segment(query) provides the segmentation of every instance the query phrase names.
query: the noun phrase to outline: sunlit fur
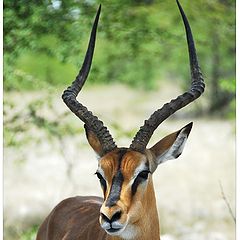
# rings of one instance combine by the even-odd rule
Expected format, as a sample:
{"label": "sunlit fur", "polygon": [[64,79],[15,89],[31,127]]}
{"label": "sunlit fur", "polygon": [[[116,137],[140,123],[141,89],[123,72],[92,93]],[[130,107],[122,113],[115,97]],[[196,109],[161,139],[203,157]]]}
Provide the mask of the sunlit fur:
{"label": "sunlit fur", "polygon": [[134,151],[129,148],[116,148],[112,151],[102,156],[101,157],[102,150],[98,140],[95,134],[87,129],[87,137],[90,144],[94,150],[99,156],[98,161],[98,165],[96,174],[100,181],[103,191],[104,200],[98,197],[76,197],[67,199],[63,201],[56,206],[45,220],[39,229],[37,236],[37,240],[103,240],[107,239],[110,240],[160,240],[160,230],[153,184],[152,180],[152,176],[158,165],[168,160],[174,159],[180,156],[188,136],[192,127],[192,122],[178,131],[167,136],[158,142],[151,148],[146,150],[142,153]]}
{"label": "sunlit fur", "polygon": [[[147,159],[152,154],[143,154],[129,150],[125,154],[119,163],[118,151],[118,149],[108,154],[99,160],[99,165],[98,170],[104,173],[104,177],[107,182],[107,189],[104,200],[105,200],[101,208],[100,212],[107,216],[111,217],[115,212],[120,210],[122,213],[121,218],[117,221],[124,226],[122,230],[112,235],[120,237],[124,239],[159,239],[159,228],[156,204],[155,196],[153,186],[151,173],[149,173],[148,179],[140,184],[139,185],[136,192],[133,197],[131,189],[134,181],[140,172],[147,169],[152,170],[155,168],[152,163],[152,159]],[[113,207],[106,207],[106,201],[109,195],[113,178],[119,169],[119,165],[124,178],[120,195],[120,198]],[[100,225],[104,224],[104,219],[100,216]]]}
{"label": "sunlit fur", "polygon": [[180,156],[188,136],[192,127],[192,122],[178,131],[167,136],[158,142],[151,148],[146,150],[142,153],[134,151],[129,148],[118,148],[100,157],[102,150],[96,137],[91,131],[87,133],[87,137],[90,144],[94,150],[99,156],[98,161],[98,165],[96,174],[100,180],[102,186],[104,199],[97,197],[76,197],[67,199],[63,201],[56,206],[45,220],[39,229],[37,236],[37,240],[104,240],[150,240],[160,240],[160,230],[153,184],[152,180],[152,176],[158,165],[168,160],[174,159]]}

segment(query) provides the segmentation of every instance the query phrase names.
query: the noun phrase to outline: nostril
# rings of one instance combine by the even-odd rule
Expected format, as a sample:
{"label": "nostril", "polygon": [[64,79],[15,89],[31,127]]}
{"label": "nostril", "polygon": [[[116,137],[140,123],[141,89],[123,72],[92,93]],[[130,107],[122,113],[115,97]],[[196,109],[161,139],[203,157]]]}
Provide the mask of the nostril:
{"label": "nostril", "polygon": [[120,211],[118,211],[112,216],[111,221],[112,222],[119,220],[121,217],[122,212]]}
{"label": "nostril", "polygon": [[102,212],[101,215],[102,219],[106,222],[111,223],[120,219],[122,214],[122,212],[120,211],[118,211],[115,213],[114,214],[111,218],[110,220],[106,215],[105,216]]}
{"label": "nostril", "polygon": [[107,216],[102,213],[101,212],[101,216],[103,220],[109,223],[111,223],[111,221]]}

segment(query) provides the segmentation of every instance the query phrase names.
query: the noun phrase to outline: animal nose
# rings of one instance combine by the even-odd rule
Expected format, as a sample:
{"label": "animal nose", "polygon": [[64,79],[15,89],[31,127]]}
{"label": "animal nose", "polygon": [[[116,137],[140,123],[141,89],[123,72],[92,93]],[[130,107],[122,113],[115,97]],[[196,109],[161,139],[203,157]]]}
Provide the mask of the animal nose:
{"label": "animal nose", "polygon": [[101,216],[103,220],[109,223],[111,223],[120,219],[122,214],[121,210],[119,210],[117,211],[110,216],[109,214],[108,216],[103,213],[101,213]]}

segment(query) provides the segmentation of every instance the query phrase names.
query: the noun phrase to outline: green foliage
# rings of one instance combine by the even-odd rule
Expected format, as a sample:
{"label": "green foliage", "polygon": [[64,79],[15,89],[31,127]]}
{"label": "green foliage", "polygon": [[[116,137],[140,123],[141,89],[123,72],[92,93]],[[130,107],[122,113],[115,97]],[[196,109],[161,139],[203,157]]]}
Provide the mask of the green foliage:
{"label": "green foliage", "polygon": [[227,112],[227,117],[231,119],[235,118],[236,116],[236,100],[235,96],[236,88],[236,79],[229,79],[225,78],[227,79],[221,79],[220,83],[221,89],[222,89],[226,92],[231,96],[231,95],[233,96],[228,107],[229,108]]}
{"label": "green foliage", "polygon": [[34,80],[32,84],[38,84],[38,81],[44,82],[47,78],[49,84],[56,86],[62,85],[67,82],[69,82],[69,79],[74,79],[75,75],[77,71],[74,67],[74,66],[69,64],[60,62],[55,58],[47,55],[43,53],[33,53],[29,52],[19,57],[17,62],[16,63],[16,68],[19,69],[25,73],[27,73],[31,76],[32,76]]}
{"label": "green foliage", "polygon": [[229,92],[235,92],[236,90],[236,80],[234,79],[228,78],[230,79],[221,79],[220,84],[222,89],[223,89]]}
{"label": "green foliage", "polygon": [[[68,135],[77,135],[83,133],[84,130],[77,125],[74,125],[70,120],[70,122],[66,120],[70,112],[59,114],[55,112],[55,108],[52,103],[53,101],[51,94],[49,91],[49,95],[43,99],[36,99],[32,101],[24,107],[24,110],[16,110],[13,103],[4,101],[5,110],[4,113],[4,147],[20,147],[25,145],[33,141],[42,141],[42,136],[34,135],[32,134],[32,130],[35,129],[39,130],[50,140],[61,140],[62,137]],[[42,109],[47,107],[50,112],[54,114],[54,118],[48,119],[50,118],[46,117],[39,113]],[[13,115],[9,114],[10,110],[15,113]],[[60,118],[63,121],[59,121]],[[11,117],[7,116],[10,115]]]}
{"label": "green foliage", "polygon": [[20,240],[34,240],[36,239],[37,229],[38,231],[38,226],[34,226],[32,227],[27,230],[23,232],[19,239]]}
{"label": "green foliage", "polygon": [[[99,26],[95,54],[91,73],[89,77],[89,83],[104,83],[121,82],[131,86],[152,89],[163,76],[182,77],[182,86],[187,87],[189,83],[189,75],[188,58],[184,28],[175,1],[134,0],[130,1],[108,0],[102,0],[102,13]],[[26,90],[44,88],[48,86],[61,86],[72,81],[77,73],[84,57],[92,22],[100,1],[76,1],[72,0],[64,1],[29,1],[27,5],[24,0],[4,0],[4,89],[9,90]],[[220,110],[223,101],[227,106],[231,102],[235,93],[231,88],[231,95],[220,82],[228,78],[233,86],[235,82],[235,0],[195,0],[190,2],[182,0],[181,2],[192,26],[201,66],[205,77],[211,105],[210,111]]]}

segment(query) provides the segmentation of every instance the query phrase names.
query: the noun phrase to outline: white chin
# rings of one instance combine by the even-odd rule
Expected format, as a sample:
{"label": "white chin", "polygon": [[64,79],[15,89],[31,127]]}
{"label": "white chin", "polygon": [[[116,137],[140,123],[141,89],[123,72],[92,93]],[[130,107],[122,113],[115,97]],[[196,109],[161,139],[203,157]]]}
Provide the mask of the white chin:
{"label": "white chin", "polygon": [[122,228],[117,231],[111,230],[113,231],[109,230],[111,231],[106,230],[106,231],[109,235],[116,236],[120,237],[127,240],[131,240],[136,239],[137,233],[137,228],[135,226],[131,225],[128,225],[123,228]]}

